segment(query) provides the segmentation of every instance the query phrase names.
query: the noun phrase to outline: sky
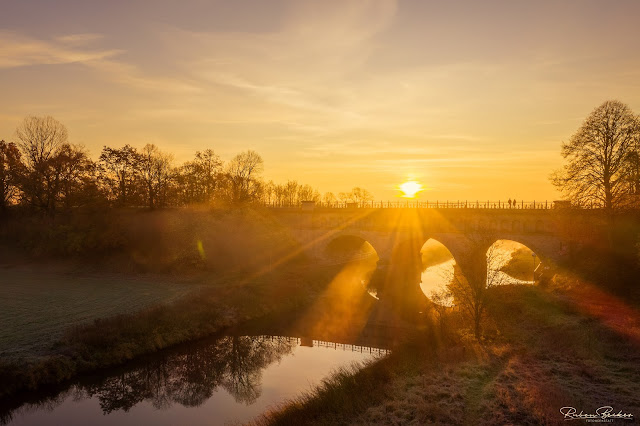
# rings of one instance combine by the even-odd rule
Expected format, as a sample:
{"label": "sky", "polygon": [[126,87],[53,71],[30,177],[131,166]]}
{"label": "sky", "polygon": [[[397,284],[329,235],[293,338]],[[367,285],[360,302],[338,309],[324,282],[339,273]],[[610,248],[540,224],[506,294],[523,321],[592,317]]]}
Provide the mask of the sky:
{"label": "sky", "polygon": [[426,186],[420,200],[497,199],[551,200],[560,198],[547,176],[563,164],[559,146],[575,132],[589,113],[607,99],[619,99],[640,114],[640,0],[493,1],[359,0],[153,0],[0,0],[0,139],[14,140],[16,127],[28,115],[51,115],[68,127],[71,143],[83,144],[96,159],[103,146],[156,144],[160,149],[174,153],[176,165],[191,159],[196,150],[211,148],[225,160],[249,148],[261,154],[265,162],[264,177],[281,183],[291,178],[325,191],[342,192],[358,186],[368,189],[377,200],[395,200],[400,183],[413,179]]}

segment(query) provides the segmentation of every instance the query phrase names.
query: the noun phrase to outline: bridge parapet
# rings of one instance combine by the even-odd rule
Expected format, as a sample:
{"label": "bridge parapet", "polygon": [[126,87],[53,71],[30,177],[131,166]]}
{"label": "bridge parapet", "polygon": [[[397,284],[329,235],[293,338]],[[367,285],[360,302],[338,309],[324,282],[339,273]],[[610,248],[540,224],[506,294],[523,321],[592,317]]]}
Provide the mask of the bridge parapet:
{"label": "bridge parapet", "polygon": [[321,257],[324,249],[329,242],[341,235],[355,235],[371,243],[381,259],[388,258],[394,246],[403,241],[410,241],[419,247],[430,238],[441,241],[461,264],[469,254],[474,241],[483,241],[487,246],[498,240],[511,240],[522,243],[534,251],[541,260],[559,262],[570,253],[570,245],[600,238],[606,228],[606,217],[602,212],[594,210],[508,209],[442,209],[332,209],[316,208],[309,211],[298,209],[276,209],[271,211],[282,224],[290,229],[293,236],[315,257]]}
{"label": "bridge parapet", "polygon": [[[406,229],[421,230],[425,233],[434,232],[462,233],[487,232],[507,232],[531,234],[556,234],[573,222],[576,217],[585,215],[572,212],[546,209],[534,210],[503,209],[479,210],[451,209],[447,210],[425,209],[315,209],[311,211],[303,211],[299,209],[278,209],[273,211],[288,227],[302,229],[354,229],[378,231],[396,231]],[[588,216],[599,216],[590,211]]]}

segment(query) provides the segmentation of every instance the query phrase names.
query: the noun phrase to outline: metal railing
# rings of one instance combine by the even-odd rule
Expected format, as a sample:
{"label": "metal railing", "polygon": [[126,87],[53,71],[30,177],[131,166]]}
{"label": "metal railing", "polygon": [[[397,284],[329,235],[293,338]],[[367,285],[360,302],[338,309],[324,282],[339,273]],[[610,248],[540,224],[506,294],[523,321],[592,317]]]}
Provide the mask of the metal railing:
{"label": "metal railing", "polygon": [[337,209],[360,208],[376,208],[403,209],[407,208],[416,209],[490,209],[523,210],[547,210],[566,206],[555,202],[546,200],[542,201],[528,201],[520,200],[504,201],[478,200],[472,201],[466,200],[448,201],[439,201],[398,200],[394,201],[374,201],[352,202],[305,202],[292,204],[286,203],[263,203],[265,207],[277,209],[278,208],[322,208]]}
{"label": "metal railing", "polygon": [[313,340],[313,347],[319,347],[339,349],[344,351],[348,351],[364,353],[369,353],[379,355],[387,355],[391,353],[391,350],[380,348],[350,344],[323,341],[319,340]]}
{"label": "metal railing", "polygon": [[306,339],[298,337],[280,336],[264,336],[269,338],[272,340],[279,340],[302,345],[305,340],[309,343],[308,346],[315,347],[332,348],[338,350],[373,354],[380,355],[387,355],[392,352],[390,349],[360,345],[334,342],[312,339]]}

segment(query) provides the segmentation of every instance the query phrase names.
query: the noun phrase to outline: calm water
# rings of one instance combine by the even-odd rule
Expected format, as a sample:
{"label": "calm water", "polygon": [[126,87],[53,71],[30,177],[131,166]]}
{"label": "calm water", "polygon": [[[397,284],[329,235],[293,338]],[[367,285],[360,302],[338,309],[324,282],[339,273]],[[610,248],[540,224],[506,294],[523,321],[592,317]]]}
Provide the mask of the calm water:
{"label": "calm water", "polygon": [[211,342],[191,345],[113,372],[106,376],[82,379],[56,394],[32,396],[32,402],[17,401],[13,406],[0,407],[0,424],[17,425],[173,425],[214,425],[246,422],[273,406],[300,394],[330,374],[332,370],[355,363],[361,363],[386,355],[386,350],[306,339],[277,336],[226,336]]}

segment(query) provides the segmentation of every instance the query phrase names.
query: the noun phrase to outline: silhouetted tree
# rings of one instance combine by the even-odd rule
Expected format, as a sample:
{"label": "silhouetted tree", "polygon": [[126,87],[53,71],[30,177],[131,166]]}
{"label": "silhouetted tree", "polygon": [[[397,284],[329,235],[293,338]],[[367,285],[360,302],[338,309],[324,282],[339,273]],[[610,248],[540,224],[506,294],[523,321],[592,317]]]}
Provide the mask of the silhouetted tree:
{"label": "silhouetted tree", "polygon": [[373,197],[371,193],[367,190],[359,187],[355,187],[348,193],[343,192],[339,193],[338,198],[341,202],[352,202],[360,204],[372,201]]}
{"label": "silhouetted tree", "polygon": [[132,199],[136,192],[136,188],[140,174],[139,170],[141,163],[141,156],[136,149],[127,144],[123,147],[118,149],[105,146],[99,158],[99,168],[101,178],[107,188],[108,198],[112,200],[117,200],[118,204],[125,206],[131,204],[134,200]]}
{"label": "silhouetted tree", "polygon": [[18,184],[24,167],[21,161],[21,154],[15,143],[8,143],[0,139],[0,214],[4,214],[8,206],[16,201],[18,196]]}
{"label": "silhouetted tree", "polygon": [[227,165],[225,176],[226,184],[223,192],[230,203],[234,204],[251,202],[259,200],[263,188],[259,179],[264,167],[263,160],[259,154],[252,150],[248,150],[235,156]]}
{"label": "silhouetted tree", "polygon": [[636,140],[635,148],[628,155],[624,171],[623,173],[626,179],[625,185],[627,193],[637,197],[640,196],[640,133]]}
{"label": "silhouetted tree", "polygon": [[320,202],[321,197],[318,191],[314,189],[308,184],[299,185],[298,190],[298,202],[307,201],[311,201]]}
{"label": "silhouetted tree", "polygon": [[145,188],[148,202],[148,207],[151,209],[165,205],[170,183],[173,176],[173,171],[171,166],[172,156],[161,152],[154,144],[148,144],[142,149],[140,161],[140,175]]}
{"label": "silhouetted tree", "polygon": [[262,194],[262,200],[263,202],[268,204],[272,204],[276,202],[276,197],[275,197],[277,185],[271,180],[270,181],[266,183],[263,185]]}
{"label": "silhouetted tree", "polygon": [[333,192],[326,192],[323,197],[323,202],[330,205],[336,202],[337,201],[337,197],[335,196]]}
{"label": "silhouetted tree", "polygon": [[180,169],[176,177],[178,183],[181,191],[183,200],[186,204],[195,203],[207,203],[212,201],[220,176],[222,165],[223,164],[218,155],[215,154],[213,150],[209,149],[202,152],[196,152],[194,160],[190,162],[186,162]]}
{"label": "silhouetted tree", "polygon": [[50,213],[54,213],[60,188],[59,171],[57,167],[58,157],[63,146],[67,144],[68,134],[65,126],[50,116],[40,117],[29,116],[17,127],[16,134],[19,141],[18,145],[24,157],[25,171],[21,179],[20,186],[25,201],[37,209]]}
{"label": "silhouetted tree", "polygon": [[351,192],[354,202],[361,203],[369,202],[373,200],[373,197],[371,193],[367,190],[363,188],[358,187],[354,187]]}
{"label": "silhouetted tree", "polygon": [[293,180],[289,180],[283,187],[283,196],[285,204],[291,206],[298,204],[299,199],[298,194],[300,186],[297,181]]}
{"label": "silhouetted tree", "polygon": [[87,152],[80,146],[75,146],[68,144],[63,144],[55,158],[53,165],[55,172],[55,178],[59,183],[59,198],[62,205],[66,208],[81,206],[94,201],[97,193],[95,177],[96,165],[89,157]]}
{"label": "silhouetted tree", "polygon": [[455,304],[460,308],[461,312],[473,322],[475,338],[480,338],[482,331],[482,322],[488,302],[488,289],[498,285],[504,284],[504,274],[495,266],[504,263],[503,254],[495,245],[491,245],[486,252],[486,256],[482,256],[486,241],[481,237],[471,242],[471,253],[469,253],[469,260],[466,264],[464,275],[459,266],[455,264],[453,276],[448,287],[454,299]]}
{"label": "silhouetted tree", "polygon": [[553,184],[557,187],[576,205],[588,205],[592,203],[610,210],[620,206],[629,188],[624,184],[628,182],[629,161],[634,158],[632,154],[637,148],[639,127],[638,119],[628,106],[618,101],[605,101],[590,114],[568,143],[562,144],[562,156],[569,161],[563,169],[554,173],[551,178]]}

